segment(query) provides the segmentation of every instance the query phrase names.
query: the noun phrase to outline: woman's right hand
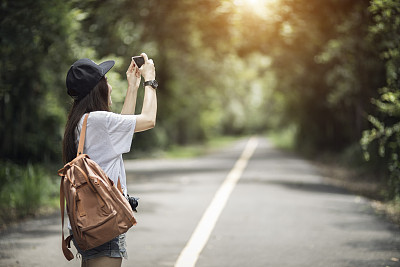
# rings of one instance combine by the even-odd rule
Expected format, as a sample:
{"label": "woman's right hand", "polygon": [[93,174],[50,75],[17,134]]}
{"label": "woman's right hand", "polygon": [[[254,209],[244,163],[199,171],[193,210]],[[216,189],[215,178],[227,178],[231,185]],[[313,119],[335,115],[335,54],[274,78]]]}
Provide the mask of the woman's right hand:
{"label": "woman's right hand", "polygon": [[141,73],[144,79],[144,81],[155,80],[155,75],[156,77],[155,71],[155,67],[152,59],[148,59],[148,56],[144,53],[141,54],[141,55],[144,59],[145,62],[140,68]]}
{"label": "woman's right hand", "polygon": [[140,70],[136,65],[133,59],[132,58],[131,63],[126,73],[128,84],[128,88],[132,87],[136,90],[137,90],[140,84]]}

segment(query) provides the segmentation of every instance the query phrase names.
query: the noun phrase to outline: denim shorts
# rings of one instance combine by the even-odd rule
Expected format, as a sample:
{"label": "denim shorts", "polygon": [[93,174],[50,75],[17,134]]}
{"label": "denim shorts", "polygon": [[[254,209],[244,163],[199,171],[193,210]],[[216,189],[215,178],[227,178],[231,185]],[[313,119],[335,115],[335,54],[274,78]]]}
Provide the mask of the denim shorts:
{"label": "denim shorts", "polygon": [[[82,257],[82,260],[86,260],[104,256],[108,257],[117,258],[123,258],[127,259],[128,257],[126,249],[126,233],[124,233],[105,243],[99,246],[89,250],[83,251],[79,248],[74,239],[73,237],[72,239],[74,244],[78,252]],[[72,230],[71,233],[72,235]]]}

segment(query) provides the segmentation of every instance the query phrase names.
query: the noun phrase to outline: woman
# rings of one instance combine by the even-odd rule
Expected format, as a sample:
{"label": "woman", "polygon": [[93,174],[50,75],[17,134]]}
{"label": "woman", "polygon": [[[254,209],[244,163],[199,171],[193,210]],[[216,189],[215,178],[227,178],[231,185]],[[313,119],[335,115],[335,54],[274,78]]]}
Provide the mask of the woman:
{"label": "woman", "polygon": [[[98,65],[89,59],[81,59],[75,62],[68,71],[66,82],[68,93],[74,100],[66,126],[63,143],[63,157],[65,164],[76,157],[80,131],[82,127],[84,115],[90,113],[88,117],[84,149],[84,153],[89,155],[98,164],[115,183],[120,185],[125,196],[127,195],[126,176],[121,154],[129,152],[134,132],[144,131],[153,128],[156,122],[157,102],[156,93],[157,83],[155,79],[155,68],[152,60],[148,58],[146,54],[142,53],[145,63],[139,69],[133,59],[126,73],[128,82],[128,88],[121,114],[117,114],[110,112],[112,88],[105,75],[114,65],[115,61],[107,61]],[[121,266],[122,258],[127,258],[125,239],[125,233],[104,244],[91,250],[83,251],[74,243],[78,251],[82,256],[82,266],[88,267],[93,266]],[[145,82],[145,92],[141,115],[134,115],[138,88],[140,84],[141,74]]]}

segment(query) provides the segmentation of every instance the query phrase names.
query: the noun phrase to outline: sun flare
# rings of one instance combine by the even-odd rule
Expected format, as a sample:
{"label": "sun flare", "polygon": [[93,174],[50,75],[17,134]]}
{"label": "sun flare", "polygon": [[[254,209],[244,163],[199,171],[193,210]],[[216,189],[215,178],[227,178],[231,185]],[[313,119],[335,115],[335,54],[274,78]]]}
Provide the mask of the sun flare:
{"label": "sun flare", "polygon": [[234,0],[235,5],[239,7],[249,11],[262,17],[264,17],[270,15],[274,8],[276,8],[277,4],[280,0]]}
{"label": "sun flare", "polygon": [[245,3],[247,3],[252,6],[257,7],[262,7],[268,4],[271,4],[277,1],[275,0],[244,0]]}

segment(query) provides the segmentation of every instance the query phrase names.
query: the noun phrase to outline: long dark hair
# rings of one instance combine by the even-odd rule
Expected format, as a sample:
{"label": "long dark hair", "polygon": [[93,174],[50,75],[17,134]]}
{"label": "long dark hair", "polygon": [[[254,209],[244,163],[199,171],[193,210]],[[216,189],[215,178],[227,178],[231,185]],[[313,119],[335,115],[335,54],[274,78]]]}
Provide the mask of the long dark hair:
{"label": "long dark hair", "polygon": [[75,142],[76,138],[75,134],[75,130],[80,120],[84,114],[89,112],[96,111],[110,111],[109,106],[109,91],[107,81],[105,77],[102,77],[98,84],[94,87],[88,95],[83,98],[79,100],[74,100],[72,107],[69,113],[67,122],[66,124],[63,142],[63,159],[64,163],[69,162],[75,158],[77,153],[77,147]]}

